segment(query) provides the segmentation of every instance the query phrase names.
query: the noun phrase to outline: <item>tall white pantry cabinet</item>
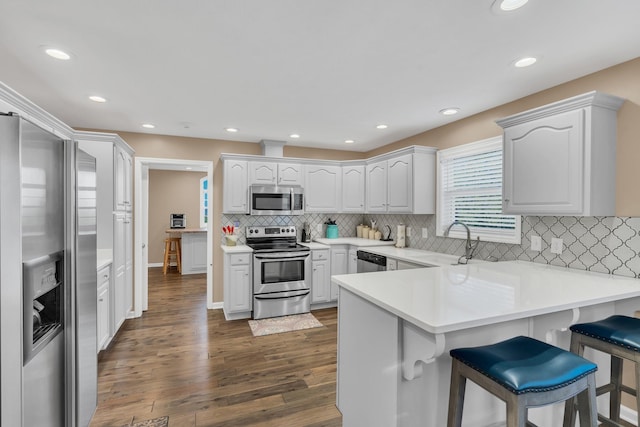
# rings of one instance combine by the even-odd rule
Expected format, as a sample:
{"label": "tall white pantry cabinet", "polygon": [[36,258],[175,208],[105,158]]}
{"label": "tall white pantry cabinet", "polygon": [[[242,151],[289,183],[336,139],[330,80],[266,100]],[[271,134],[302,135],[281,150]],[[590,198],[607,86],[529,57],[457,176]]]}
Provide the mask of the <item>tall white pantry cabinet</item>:
{"label": "tall white pantry cabinet", "polygon": [[116,134],[89,132],[77,132],[75,136],[80,148],[96,158],[98,205],[97,209],[98,223],[97,245],[99,251],[111,251],[112,259],[108,298],[109,308],[98,320],[98,329],[105,328],[104,321],[108,323],[109,338],[106,343],[113,337],[129,314],[133,311],[133,233],[132,210],[132,185],[133,149]]}

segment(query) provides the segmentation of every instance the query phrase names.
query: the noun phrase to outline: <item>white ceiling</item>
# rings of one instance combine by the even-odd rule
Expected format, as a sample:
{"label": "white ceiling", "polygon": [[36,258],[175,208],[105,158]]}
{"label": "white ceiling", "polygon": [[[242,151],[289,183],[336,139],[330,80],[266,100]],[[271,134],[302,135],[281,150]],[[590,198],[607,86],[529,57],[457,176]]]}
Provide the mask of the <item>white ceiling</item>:
{"label": "white ceiling", "polygon": [[[494,13],[491,0],[219,0],[197,1],[141,0],[2,0],[0,19],[0,80],[73,127],[258,142],[262,139],[282,140],[294,145],[366,151],[640,56],[640,0],[533,0],[513,13]],[[70,61],[57,61],[43,54],[42,46],[55,46],[73,53]],[[518,58],[531,55],[541,58],[535,66],[516,70],[511,63]],[[437,111],[449,107],[460,107],[459,115],[444,117]],[[109,99],[105,104],[93,103],[86,98],[94,93]],[[157,127],[145,131],[140,124],[150,122]],[[240,129],[235,135],[225,131],[226,126]],[[389,124],[388,130],[375,129],[379,123]],[[300,133],[301,139],[290,139],[290,133]],[[347,146],[344,139],[357,141]]]}

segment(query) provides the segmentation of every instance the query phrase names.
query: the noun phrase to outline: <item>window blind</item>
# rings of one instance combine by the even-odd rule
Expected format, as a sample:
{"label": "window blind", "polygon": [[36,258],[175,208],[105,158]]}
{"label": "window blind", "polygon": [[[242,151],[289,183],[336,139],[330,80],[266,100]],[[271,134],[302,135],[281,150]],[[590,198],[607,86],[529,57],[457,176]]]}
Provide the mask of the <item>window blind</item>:
{"label": "window blind", "polygon": [[[474,236],[480,236],[481,240],[515,243],[520,242],[520,216],[502,215],[502,149],[501,138],[469,144],[438,152],[438,179],[438,235],[442,235],[448,226],[455,221],[460,221],[469,226]],[[467,237],[462,227],[454,227],[449,234],[453,237]]]}

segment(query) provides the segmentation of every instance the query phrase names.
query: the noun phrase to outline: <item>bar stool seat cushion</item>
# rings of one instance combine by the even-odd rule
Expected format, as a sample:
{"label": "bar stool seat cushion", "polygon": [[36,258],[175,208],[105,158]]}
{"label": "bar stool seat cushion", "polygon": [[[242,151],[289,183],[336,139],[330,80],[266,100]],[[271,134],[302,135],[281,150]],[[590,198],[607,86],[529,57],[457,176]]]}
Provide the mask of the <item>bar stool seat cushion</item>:
{"label": "bar stool seat cushion", "polygon": [[618,346],[624,347],[635,351],[640,352],[640,319],[621,315],[614,315],[600,321],[571,325],[570,331],[608,342]]}
{"label": "bar stool seat cushion", "polygon": [[533,392],[544,392],[564,387],[580,379],[597,370],[597,365],[575,354],[537,340],[521,336],[494,344],[480,347],[452,349],[449,355],[495,381],[516,395]]}

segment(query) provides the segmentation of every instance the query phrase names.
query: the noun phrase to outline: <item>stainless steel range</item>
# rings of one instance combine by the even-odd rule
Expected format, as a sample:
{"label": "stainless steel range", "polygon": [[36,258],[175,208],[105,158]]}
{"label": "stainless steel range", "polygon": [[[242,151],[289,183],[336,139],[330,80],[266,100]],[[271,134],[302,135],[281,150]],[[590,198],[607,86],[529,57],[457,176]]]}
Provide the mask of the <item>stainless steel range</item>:
{"label": "stainless steel range", "polygon": [[254,249],[253,262],[253,318],[258,319],[310,312],[310,286],[311,272],[310,249],[296,243],[296,228],[292,226],[277,226],[263,227],[253,226],[246,229],[246,235],[247,245]]}

